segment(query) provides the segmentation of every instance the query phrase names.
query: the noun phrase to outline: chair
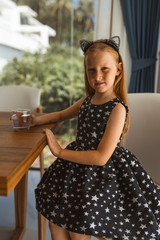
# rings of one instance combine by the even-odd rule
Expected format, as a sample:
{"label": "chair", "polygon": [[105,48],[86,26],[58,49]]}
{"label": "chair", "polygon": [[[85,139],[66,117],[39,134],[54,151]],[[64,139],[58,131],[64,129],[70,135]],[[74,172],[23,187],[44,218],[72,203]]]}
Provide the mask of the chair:
{"label": "chair", "polygon": [[123,146],[131,151],[137,158],[143,167],[151,177],[156,184],[160,185],[160,156],[159,152],[160,146],[160,94],[156,93],[136,93],[132,94],[128,94],[129,105],[130,119],[130,128],[125,138]]}
{"label": "chair", "polygon": [[39,89],[27,86],[21,85],[16,86],[12,85],[7,85],[9,86],[0,86],[0,110],[3,111],[11,111],[16,108],[27,108],[31,109],[33,113],[37,112],[42,111],[42,108],[40,106],[40,95],[41,93]]}

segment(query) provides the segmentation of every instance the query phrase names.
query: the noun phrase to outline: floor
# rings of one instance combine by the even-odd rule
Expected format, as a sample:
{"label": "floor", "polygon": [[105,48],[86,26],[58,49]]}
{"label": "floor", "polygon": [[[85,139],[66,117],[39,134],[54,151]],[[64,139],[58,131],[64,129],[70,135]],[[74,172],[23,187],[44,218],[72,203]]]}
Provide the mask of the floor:
{"label": "floor", "polygon": [[[34,239],[34,240],[38,239],[38,228],[37,213],[35,207],[34,189],[35,189],[36,185],[39,181],[40,179],[40,173],[41,172],[33,170],[35,171],[30,170],[28,176],[28,189],[27,210],[27,220],[26,218],[27,224],[27,229],[24,235],[23,240],[30,240]],[[14,220],[14,191],[12,191],[8,197],[0,197],[0,239],[3,240],[8,240],[11,233],[12,228],[14,228],[15,221]],[[47,240],[50,240],[49,230],[48,232],[47,230]]]}
{"label": "floor", "polygon": [[[30,170],[28,176],[28,189],[27,210],[27,228],[23,238],[23,240],[34,240],[38,239],[38,229],[37,212],[35,208],[35,204],[34,191],[35,188],[40,179],[40,172],[35,170]],[[12,231],[14,227],[14,192],[12,191],[8,197],[0,197],[0,240],[8,240],[11,235]],[[47,225],[47,233],[46,240],[51,240],[49,230]],[[92,237],[92,240],[96,240],[96,238]]]}

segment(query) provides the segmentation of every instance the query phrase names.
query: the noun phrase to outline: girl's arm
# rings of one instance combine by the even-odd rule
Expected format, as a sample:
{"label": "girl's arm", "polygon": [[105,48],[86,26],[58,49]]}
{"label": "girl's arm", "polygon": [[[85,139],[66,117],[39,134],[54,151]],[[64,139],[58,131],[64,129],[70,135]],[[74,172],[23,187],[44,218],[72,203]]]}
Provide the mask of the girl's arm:
{"label": "girl's arm", "polygon": [[52,123],[66,120],[72,118],[76,117],[78,114],[79,109],[85,98],[84,96],[83,98],[82,98],[71,106],[71,107],[68,108],[59,112],[55,112],[43,115],[38,117],[32,116],[32,121],[33,125],[38,125]]}
{"label": "girl's arm", "polygon": [[105,132],[98,146],[97,150],[81,151],[76,151],[64,149],[63,150],[57,142],[52,132],[48,129],[44,130],[47,136],[48,144],[53,154],[58,157],[62,158],[66,160],[81,164],[92,165],[97,165],[102,166],[106,164],[106,163],[110,158],[114,151],[116,147],[121,134],[123,130],[125,120],[126,112],[125,107],[121,104],[117,104],[117,105],[113,110],[110,116],[106,127]]}

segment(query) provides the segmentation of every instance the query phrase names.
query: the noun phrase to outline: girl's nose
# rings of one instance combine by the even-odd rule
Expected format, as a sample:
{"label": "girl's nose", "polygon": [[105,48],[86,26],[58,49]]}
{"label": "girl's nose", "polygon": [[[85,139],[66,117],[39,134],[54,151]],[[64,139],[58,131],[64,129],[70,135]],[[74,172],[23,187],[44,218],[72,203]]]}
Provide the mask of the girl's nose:
{"label": "girl's nose", "polygon": [[101,81],[102,79],[102,73],[99,71],[97,71],[96,74],[96,79],[97,81]]}

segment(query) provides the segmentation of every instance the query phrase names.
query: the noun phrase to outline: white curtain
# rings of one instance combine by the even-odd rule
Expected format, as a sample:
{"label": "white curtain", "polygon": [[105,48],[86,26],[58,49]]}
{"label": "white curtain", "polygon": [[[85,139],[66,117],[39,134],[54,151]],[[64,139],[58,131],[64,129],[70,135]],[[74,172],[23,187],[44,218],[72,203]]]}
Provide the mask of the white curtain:
{"label": "white curtain", "polygon": [[94,36],[94,40],[99,39],[109,38],[110,32],[110,23],[111,5],[111,0],[96,0],[95,17],[95,23]]}
{"label": "white curtain", "polygon": [[[106,38],[110,38],[110,32],[112,37],[117,35],[119,36],[121,40],[120,49],[124,63],[125,70],[126,76],[126,85],[128,90],[128,88],[131,74],[131,59],[129,51],[128,43],[127,39],[126,30],[124,25],[122,13],[120,4],[120,0],[96,0],[96,7],[95,18],[96,16],[95,24],[94,39]],[[111,16],[111,10],[113,11]],[[113,5],[113,10],[112,7],[112,3]],[[112,15],[112,19],[111,18]],[[112,24],[111,23],[112,20]]]}

